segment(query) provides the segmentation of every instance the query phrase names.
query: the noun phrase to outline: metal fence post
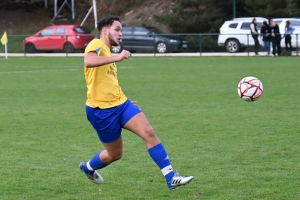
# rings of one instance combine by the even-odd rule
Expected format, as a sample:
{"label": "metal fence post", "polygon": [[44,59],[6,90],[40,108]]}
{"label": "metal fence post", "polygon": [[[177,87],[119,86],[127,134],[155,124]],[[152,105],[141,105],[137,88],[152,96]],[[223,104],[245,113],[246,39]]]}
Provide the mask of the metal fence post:
{"label": "metal fence post", "polygon": [[296,34],[296,47],[297,57],[298,55],[298,34]]}
{"label": "metal fence post", "polygon": [[156,56],[156,52],[155,41],[155,32],[153,35],[153,46],[154,54],[154,58]]}
{"label": "metal fence post", "polygon": [[[24,57],[26,57],[26,48],[24,44]],[[23,41],[23,44],[26,38],[26,35]]]}
{"label": "metal fence post", "polygon": [[[66,37],[66,41],[68,42],[68,34]],[[66,57],[68,57],[68,51],[66,51]]]}
{"label": "metal fence post", "polygon": [[247,46],[248,52],[247,50],[248,54],[248,58],[249,56],[249,34],[247,34]]}
{"label": "metal fence post", "polygon": [[200,56],[202,56],[202,35],[200,32],[199,37],[199,48]]}

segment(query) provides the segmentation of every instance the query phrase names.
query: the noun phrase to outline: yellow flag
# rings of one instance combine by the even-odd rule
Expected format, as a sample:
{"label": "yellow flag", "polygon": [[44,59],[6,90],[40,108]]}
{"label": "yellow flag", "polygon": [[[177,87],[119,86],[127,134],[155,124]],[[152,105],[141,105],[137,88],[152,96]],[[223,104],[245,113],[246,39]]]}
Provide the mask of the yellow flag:
{"label": "yellow flag", "polygon": [[8,43],[7,33],[5,31],[2,37],[1,36],[1,41],[2,45],[4,45]]}

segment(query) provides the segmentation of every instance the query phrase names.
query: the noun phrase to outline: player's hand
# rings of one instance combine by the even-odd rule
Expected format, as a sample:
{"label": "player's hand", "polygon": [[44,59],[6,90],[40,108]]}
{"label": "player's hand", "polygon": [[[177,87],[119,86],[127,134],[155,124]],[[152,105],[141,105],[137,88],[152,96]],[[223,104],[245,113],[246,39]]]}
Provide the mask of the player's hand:
{"label": "player's hand", "polygon": [[133,105],[134,104],[135,106],[139,106],[137,104],[137,101],[131,101]]}
{"label": "player's hand", "polygon": [[120,59],[120,61],[124,59],[126,59],[130,57],[131,55],[131,53],[130,52],[126,50],[122,50],[122,52],[118,55]]}

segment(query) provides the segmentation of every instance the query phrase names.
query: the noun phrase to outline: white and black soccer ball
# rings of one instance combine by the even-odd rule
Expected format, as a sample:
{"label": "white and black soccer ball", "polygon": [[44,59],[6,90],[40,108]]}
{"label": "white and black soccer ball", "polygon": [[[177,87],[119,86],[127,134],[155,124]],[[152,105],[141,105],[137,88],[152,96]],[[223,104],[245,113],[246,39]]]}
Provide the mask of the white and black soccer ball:
{"label": "white and black soccer ball", "polygon": [[251,102],[258,100],[261,96],[263,92],[263,87],[262,83],[258,78],[251,76],[246,76],[248,77],[244,77],[239,83],[237,88],[238,94],[240,97],[242,99],[246,101]]}

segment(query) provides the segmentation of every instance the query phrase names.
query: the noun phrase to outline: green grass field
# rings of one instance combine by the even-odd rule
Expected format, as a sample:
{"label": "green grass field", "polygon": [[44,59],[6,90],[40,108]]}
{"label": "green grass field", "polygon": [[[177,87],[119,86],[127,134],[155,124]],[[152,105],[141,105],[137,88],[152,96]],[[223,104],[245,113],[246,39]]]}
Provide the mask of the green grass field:
{"label": "green grass field", "polygon": [[[125,94],[132,100],[136,100],[147,116],[154,129],[169,153],[174,169],[184,175],[192,175],[196,178],[188,185],[169,192],[161,172],[148,155],[143,141],[128,131],[123,131],[124,145],[124,153],[123,158],[100,171],[106,182],[102,185],[91,184],[78,168],[79,161],[88,161],[95,153],[103,148],[85,115],[86,90],[83,72],[83,58],[15,58],[11,57],[7,60],[0,58],[0,159],[1,166],[0,175],[0,200],[30,200],[105,199],[114,200],[157,199],[248,200],[268,199],[273,200],[293,200],[300,199],[299,185],[300,175],[300,108],[299,77],[300,71],[299,58],[287,57],[274,58],[256,57],[192,57],[180,58],[170,57],[146,58],[134,57],[117,64],[119,81]],[[249,75],[258,77],[264,85],[264,93],[258,101],[251,103],[241,100],[237,94],[237,84],[243,77]]]}

